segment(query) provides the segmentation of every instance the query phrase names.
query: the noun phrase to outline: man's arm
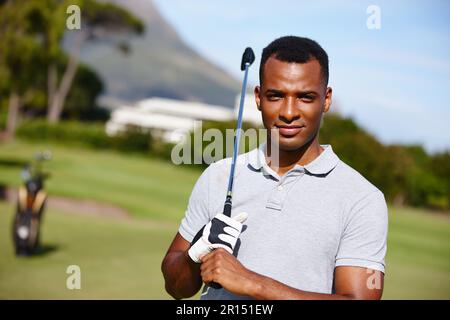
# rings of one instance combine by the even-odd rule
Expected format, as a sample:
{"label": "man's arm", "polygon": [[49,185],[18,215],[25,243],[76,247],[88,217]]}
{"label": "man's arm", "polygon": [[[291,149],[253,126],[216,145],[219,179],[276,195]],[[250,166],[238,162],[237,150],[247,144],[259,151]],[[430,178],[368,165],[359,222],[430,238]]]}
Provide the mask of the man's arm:
{"label": "man's arm", "polygon": [[193,241],[193,246],[178,233],[172,243],[162,263],[162,269],[166,282],[166,291],[175,298],[184,298],[192,296],[200,289],[202,282],[200,275],[200,258],[215,249],[221,248],[231,254],[233,251],[242,230],[242,224],[247,218],[247,213],[243,212],[232,217],[226,216],[220,213],[218,214],[198,232]]}
{"label": "man's arm", "polygon": [[200,264],[193,262],[188,255],[188,250],[191,244],[183,238],[178,232],[169,248],[163,261],[161,267],[165,280],[165,287],[167,292],[176,299],[187,298],[196,294],[200,289],[202,285],[202,280],[200,274]]}
{"label": "man's arm", "polygon": [[[376,300],[381,298],[383,289],[383,273],[378,271],[368,272],[366,268],[346,266],[337,267],[335,271],[335,294],[326,294],[303,291],[288,286],[271,278],[261,275],[247,269],[233,256],[221,249],[217,249],[206,256],[202,258],[201,273],[201,277],[205,283],[214,282],[221,284],[226,289],[235,294],[248,296],[258,299],[278,300],[282,299],[289,300],[305,300],[309,299],[320,300],[361,299],[372,299]],[[371,279],[376,277],[378,278],[374,286]]]}

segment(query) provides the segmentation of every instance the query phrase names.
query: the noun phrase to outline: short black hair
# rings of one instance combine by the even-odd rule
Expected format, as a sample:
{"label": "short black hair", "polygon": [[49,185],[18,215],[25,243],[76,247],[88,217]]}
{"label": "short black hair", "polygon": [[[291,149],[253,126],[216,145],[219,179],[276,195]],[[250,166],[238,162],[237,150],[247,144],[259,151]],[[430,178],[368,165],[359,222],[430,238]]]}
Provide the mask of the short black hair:
{"label": "short black hair", "polygon": [[278,60],[290,63],[305,63],[314,59],[318,61],[321,67],[322,75],[326,85],[328,84],[329,76],[328,56],[324,49],[315,41],[305,37],[289,36],[284,36],[272,41],[268,46],[263,49],[261,59],[259,72],[260,82],[262,86],[264,71],[264,66],[268,59],[272,56]]}

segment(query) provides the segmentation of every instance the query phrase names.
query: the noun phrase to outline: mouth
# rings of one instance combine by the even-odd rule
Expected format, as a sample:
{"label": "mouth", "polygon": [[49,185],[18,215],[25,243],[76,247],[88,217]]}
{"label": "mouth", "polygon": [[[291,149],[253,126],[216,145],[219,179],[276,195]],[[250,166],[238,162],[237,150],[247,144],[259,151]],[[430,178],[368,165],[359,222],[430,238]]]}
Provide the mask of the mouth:
{"label": "mouth", "polygon": [[304,125],[275,125],[275,126],[279,131],[280,135],[287,137],[290,137],[295,135],[299,133],[304,127]]}

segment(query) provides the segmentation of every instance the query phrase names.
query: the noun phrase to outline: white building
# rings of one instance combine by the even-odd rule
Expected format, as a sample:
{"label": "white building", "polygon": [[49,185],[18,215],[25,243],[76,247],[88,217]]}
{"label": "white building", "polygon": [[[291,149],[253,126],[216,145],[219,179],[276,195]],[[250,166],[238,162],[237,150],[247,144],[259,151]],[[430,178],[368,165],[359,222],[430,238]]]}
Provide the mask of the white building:
{"label": "white building", "polygon": [[[154,134],[159,136],[166,141],[176,143],[180,141],[186,134],[194,129],[196,122],[201,121],[226,121],[237,117],[240,96],[237,96],[235,110],[223,106],[161,98],[152,98],[141,101],[133,105],[126,105],[119,107],[112,111],[110,120],[106,123],[106,131],[108,135],[114,135],[130,126],[142,128],[150,131]],[[254,122],[258,126],[261,122],[260,115],[255,104],[253,95],[247,95],[245,102],[243,116],[244,121]]]}

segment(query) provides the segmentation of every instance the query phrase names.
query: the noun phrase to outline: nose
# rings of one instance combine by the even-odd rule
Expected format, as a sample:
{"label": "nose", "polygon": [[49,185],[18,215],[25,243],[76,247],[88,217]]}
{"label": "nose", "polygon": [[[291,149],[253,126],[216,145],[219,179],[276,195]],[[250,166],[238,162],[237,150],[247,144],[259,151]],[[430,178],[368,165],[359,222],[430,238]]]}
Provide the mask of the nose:
{"label": "nose", "polygon": [[292,97],[287,97],[283,102],[282,106],[280,107],[279,114],[279,119],[287,123],[290,123],[300,118],[300,114],[298,109],[295,103],[296,99]]}

